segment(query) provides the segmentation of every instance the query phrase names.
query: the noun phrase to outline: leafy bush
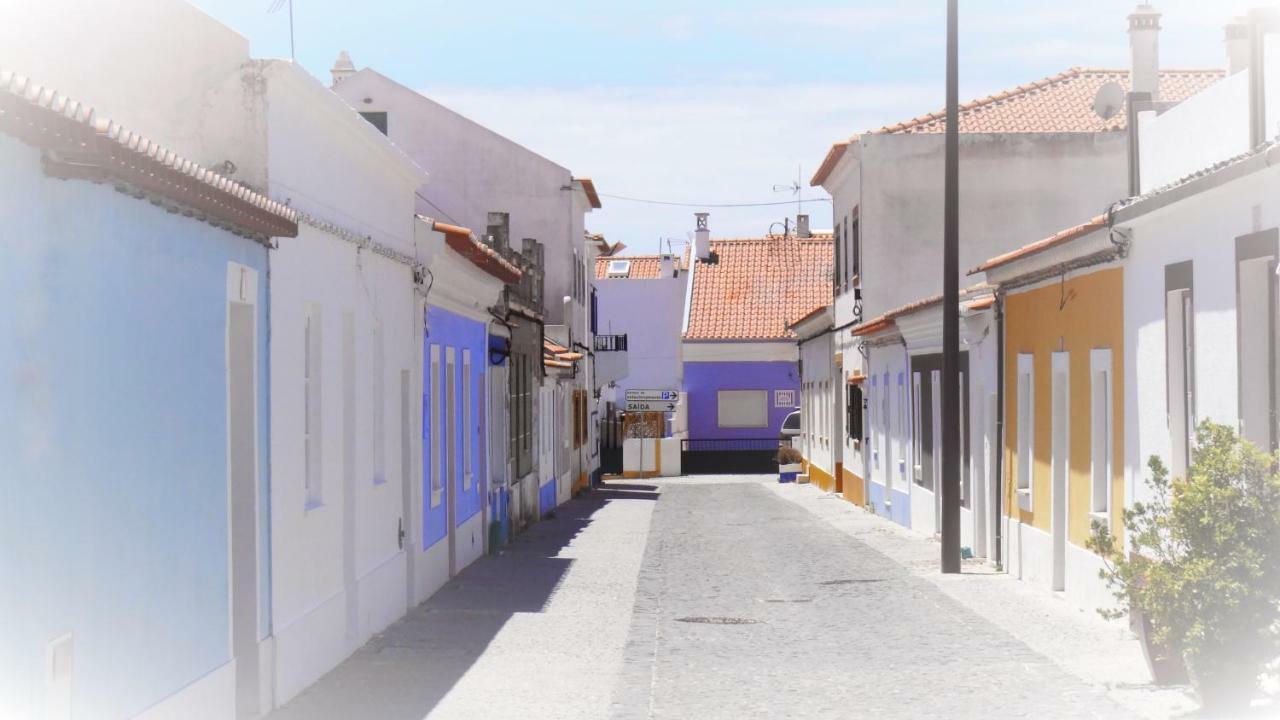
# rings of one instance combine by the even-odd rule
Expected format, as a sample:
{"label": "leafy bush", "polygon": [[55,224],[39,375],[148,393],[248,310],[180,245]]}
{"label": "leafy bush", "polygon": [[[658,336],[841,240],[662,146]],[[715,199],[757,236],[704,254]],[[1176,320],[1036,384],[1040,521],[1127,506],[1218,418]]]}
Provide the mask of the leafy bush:
{"label": "leafy bush", "polygon": [[799,463],[803,462],[803,456],[799,450],[789,445],[785,445],[780,447],[776,457],[777,462],[781,465]]}
{"label": "leafy bush", "polygon": [[1152,622],[1155,641],[1184,654],[1194,675],[1204,679],[1235,677],[1252,683],[1262,666],[1280,653],[1280,477],[1276,471],[1278,457],[1266,455],[1227,426],[1206,422],[1198,427],[1194,461],[1186,479],[1170,479],[1168,471],[1157,456],[1149,459],[1151,502],[1137,503],[1123,513],[1130,540],[1127,552],[1104,524],[1095,521],[1089,547],[1104,557],[1105,567],[1100,573],[1124,608],[1100,611],[1107,617],[1120,617],[1132,606],[1145,612]]}

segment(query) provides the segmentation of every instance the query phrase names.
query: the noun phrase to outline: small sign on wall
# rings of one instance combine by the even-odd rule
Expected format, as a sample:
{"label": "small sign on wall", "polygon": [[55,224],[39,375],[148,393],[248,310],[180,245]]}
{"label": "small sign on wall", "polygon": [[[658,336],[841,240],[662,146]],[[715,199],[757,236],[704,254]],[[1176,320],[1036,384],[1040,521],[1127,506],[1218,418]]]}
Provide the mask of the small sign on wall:
{"label": "small sign on wall", "polygon": [[796,407],[795,390],[774,390],[774,407],[779,408],[792,408]]}

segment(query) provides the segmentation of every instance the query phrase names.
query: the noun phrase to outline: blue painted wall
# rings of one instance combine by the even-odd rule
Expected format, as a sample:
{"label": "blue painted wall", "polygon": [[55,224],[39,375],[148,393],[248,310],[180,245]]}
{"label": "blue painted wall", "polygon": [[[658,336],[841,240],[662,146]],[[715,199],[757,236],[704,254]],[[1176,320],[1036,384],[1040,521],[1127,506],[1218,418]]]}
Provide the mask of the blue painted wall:
{"label": "blue painted wall", "polygon": [[[0,509],[0,612],[5,628],[0,648],[0,697],[42,704],[45,643],[74,631],[74,702],[77,716],[127,717],[147,708],[229,661],[228,529],[225,336],[227,263],[231,261],[259,269],[259,470],[264,509],[267,495],[267,444],[266,250],[261,245],[95,184],[45,178],[38,151],[0,135],[0,216],[4,223],[0,282],[5,298],[0,311]],[[262,566],[265,615],[268,568]]]}
{"label": "blue painted wall", "polygon": [[[688,362],[684,364],[684,389],[688,394],[688,429],[690,439],[761,438],[774,440],[778,438],[782,422],[795,407],[775,407],[773,390],[793,390],[798,403],[800,383],[797,362],[762,361],[758,362]],[[763,428],[719,428],[717,392],[721,390],[761,389],[768,390],[768,426]]]}
{"label": "blue painted wall", "polygon": [[[424,356],[423,441],[424,445],[423,512],[424,521],[423,540],[425,549],[446,538],[448,493],[453,493],[456,498],[455,526],[460,526],[482,510],[480,486],[487,469],[479,429],[487,403],[483,393],[488,354],[488,337],[486,324],[433,306],[428,306],[426,322],[427,330],[424,340]],[[440,459],[433,456],[431,413],[432,403],[438,403],[440,419],[444,420],[446,409],[446,395],[443,383],[450,380],[454,385],[457,418],[456,427],[462,428],[463,370],[463,349],[471,350],[471,426],[465,430],[471,433],[472,483],[470,490],[463,488],[463,462],[455,462],[455,476],[443,484],[444,493],[438,507],[431,507],[431,473]],[[437,397],[432,397],[430,366],[431,348],[438,344],[441,379],[441,389]],[[445,378],[446,350],[449,346],[455,348],[455,368],[452,378]],[[459,431],[453,439],[454,450],[460,457],[464,448],[463,434]]]}
{"label": "blue painted wall", "polygon": [[556,481],[554,478],[542,484],[539,488],[539,512],[540,516],[545,517],[557,507],[556,498],[557,494]]}

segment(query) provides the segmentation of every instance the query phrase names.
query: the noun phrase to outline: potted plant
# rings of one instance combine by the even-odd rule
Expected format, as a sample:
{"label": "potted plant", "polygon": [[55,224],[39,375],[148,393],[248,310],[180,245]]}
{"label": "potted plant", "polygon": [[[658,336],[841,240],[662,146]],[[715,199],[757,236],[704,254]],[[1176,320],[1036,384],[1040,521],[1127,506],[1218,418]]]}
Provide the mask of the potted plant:
{"label": "potted plant", "polygon": [[[1230,427],[1206,422],[1197,429],[1196,451],[1186,479],[1171,479],[1163,463],[1156,456],[1149,460],[1151,501],[1137,502],[1123,514],[1129,533],[1129,548],[1123,548],[1105,525],[1095,522],[1089,546],[1104,558],[1104,568],[1100,573],[1122,605],[1142,613],[1140,627],[1152,657],[1180,653],[1204,710],[1217,714],[1231,714],[1248,707],[1262,667],[1280,653],[1280,477],[1276,470],[1279,457],[1267,455],[1240,437]],[[1111,619],[1124,615],[1124,608],[1100,611]]]}
{"label": "potted plant", "polygon": [[779,483],[795,482],[798,475],[803,469],[803,457],[798,449],[785,444],[779,450],[776,457],[779,467]]}

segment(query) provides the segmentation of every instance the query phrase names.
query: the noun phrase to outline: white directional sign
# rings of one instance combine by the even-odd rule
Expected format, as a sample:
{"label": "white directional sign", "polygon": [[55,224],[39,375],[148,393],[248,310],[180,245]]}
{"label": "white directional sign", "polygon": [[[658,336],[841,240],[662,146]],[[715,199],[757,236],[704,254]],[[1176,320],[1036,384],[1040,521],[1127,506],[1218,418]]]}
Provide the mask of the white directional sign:
{"label": "white directional sign", "polygon": [[626,400],[625,410],[629,412],[673,412],[678,404],[674,401],[636,401]]}
{"label": "white directional sign", "polygon": [[642,401],[678,402],[680,393],[676,390],[644,389],[628,389],[625,394],[626,401]]}

